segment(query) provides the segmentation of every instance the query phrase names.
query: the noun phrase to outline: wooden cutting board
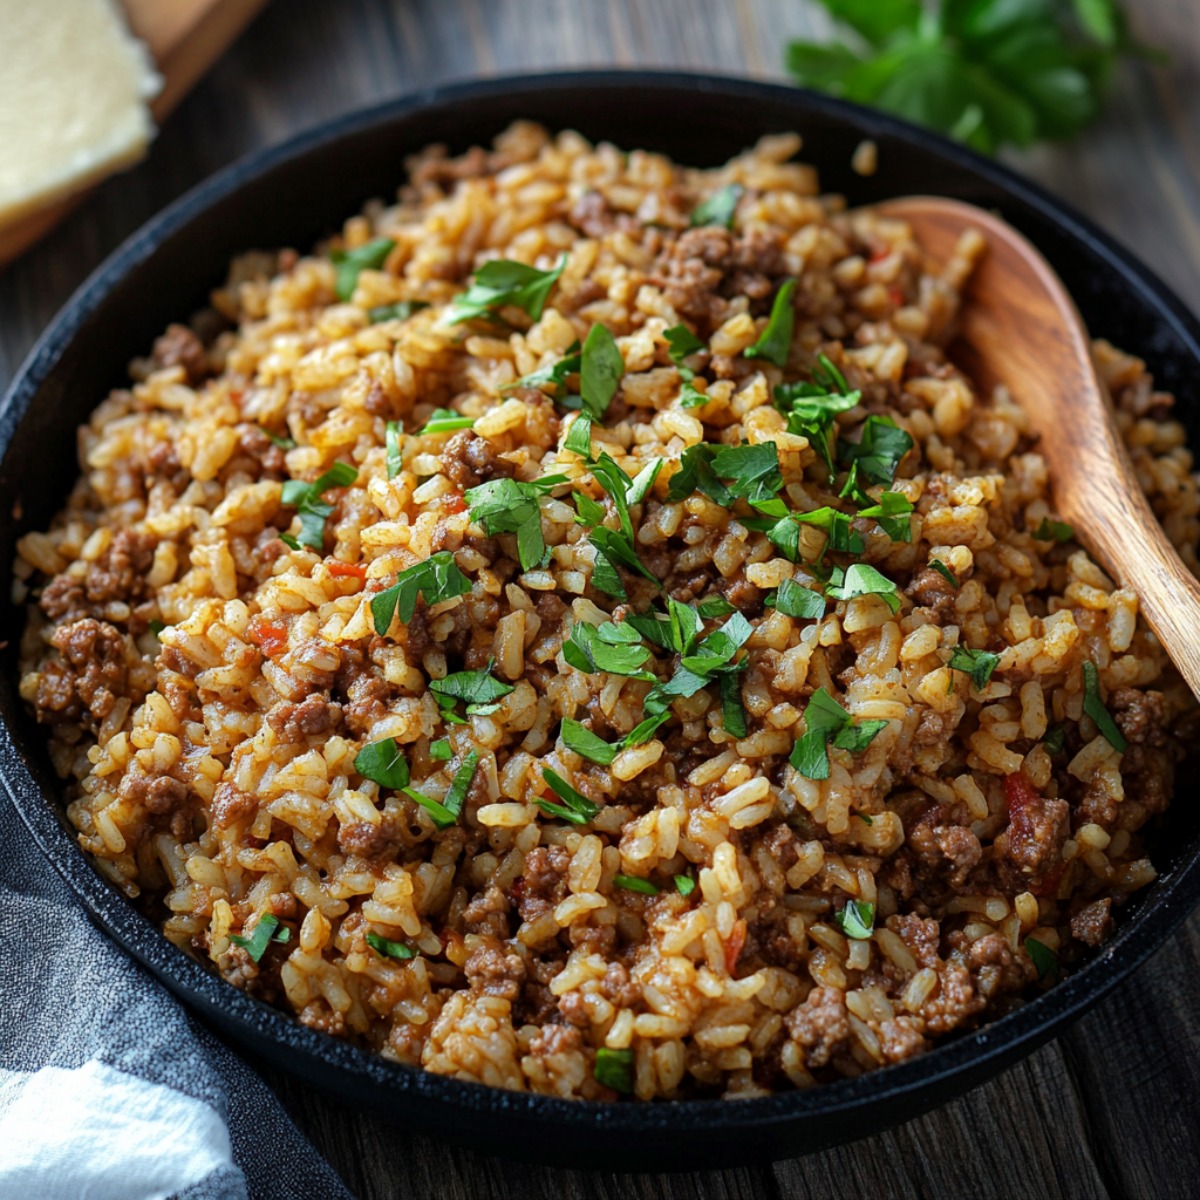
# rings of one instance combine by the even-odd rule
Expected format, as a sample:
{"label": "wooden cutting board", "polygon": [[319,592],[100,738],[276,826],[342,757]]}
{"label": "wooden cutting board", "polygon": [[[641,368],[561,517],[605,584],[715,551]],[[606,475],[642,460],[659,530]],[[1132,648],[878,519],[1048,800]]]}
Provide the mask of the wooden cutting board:
{"label": "wooden cutting board", "polygon": [[[163,80],[163,88],[149,106],[159,125],[264,5],[267,0],[120,0],[133,33],[148,46]],[[87,194],[83,191],[0,228],[0,268],[12,260],[57,224]]]}

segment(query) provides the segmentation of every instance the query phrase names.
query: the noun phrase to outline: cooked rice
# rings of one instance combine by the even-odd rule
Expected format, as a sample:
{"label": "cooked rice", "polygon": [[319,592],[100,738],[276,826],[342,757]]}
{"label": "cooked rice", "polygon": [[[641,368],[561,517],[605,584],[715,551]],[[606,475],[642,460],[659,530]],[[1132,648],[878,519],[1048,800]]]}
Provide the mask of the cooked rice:
{"label": "cooked rice", "polygon": [[[597,1049],[632,1051],[636,1097],[745,1096],[852,1075],[909,1057],[1018,1005],[1040,989],[1028,937],[1069,969],[1112,930],[1112,912],[1155,877],[1139,831],[1169,803],[1188,697],[1136,607],[1077,545],[1032,536],[1054,509],[1044,466],[1009,395],[981,396],[944,355],[964,282],[983,246],[970,237],[940,274],[927,273],[908,229],[822,198],[795,136],[772,136],[718,170],[702,171],[523,124],[456,161],[432,149],[415,161],[398,203],[349,219],[335,247],[394,239],[382,269],[362,271],[349,302],[338,302],[329,252],[247,256],[191,333],[174,326],[80,431],[81,480],[50,530],[21,540],[16,595],[29,603],[21,692],[45,723],[81,843],[107,878],[158,915],[167,937],[247,992],[395,1060],[465,1079],[570,1097],[615,1098],[594,1075]],[[610,742],[642,720],[646,682],[569,667],[561,649],[574,621],[601,622],[619,606],[590,582],[595,558],[565,486],[541,503],[549,564],[521,572],[513,534],[486,537],[464,509],[463,486],[504,472],[524,481],[559,472],[595,501],[606,496],[579,456],[561,446],[571,422],[543,391],[507,384],[560,358],[598,322],[617,335],[627,374],[595,442],[628,471],[667,460],[647,500],[633,509],[638,554],[679,600],[724,596],[754,624],[741,677],[747,736],[726,733],[715,686],[680,700],[654,738],[597,767],[563,745],[558,722],[573,716]],[[796,564],[734,511],[698,493],[672,504],[666,491],[683,449],[698,442],[776,443],[791,509],[844,506],[807,439],[787,432],[771,388],[810,375],[821,352],[864,397],[837,421],[851,441],[868,413],[888,415],[915,439],[893,486],[914,502],[911,543],[858,519],[869,560],[905,593],[896,615],[875,595],[839,601],[814,621],[763,608],[764,595],[789,578],[813,585],[825,535],[805,526]],[[1195,568],[1198,498],[1183,430],[1139,361],[1098,342],[1095,350],[1141,481],[1174,544]],[[444,308],[488,257],[552,266],[564,252],[568,262],[540,320],[446,325]],[[822,685],[855,716],[887,724],[861,754],[830,747],[830,778],[812,781],[787,764],[812,693]],[[367,602],[402,569],[448,549],[473,587],[377,637]],[[440,832],[422,806],[355,773],[360,747],[391,737],[407,752],[415,790],[439,798],[471,749],[480,757],[460,821]],[[315,478],[339,459],[358,468],[328,521],[324,553],[287,549],[278,534],[300,528],[281,481]],[[512,689],[493,712],[446,724],[427,682],[489,662]],[[798,279],[796,327],[786,369],[749,357],[783,278]],[[663,331],[683,320],[704,340],[703,407],[685,409]],[[590,824],[573,826],[540,809],[548,767],[600,807]],[[1091,661],[1129,749],[1120,755],[1084,711],[1083,664]],[[687,227],[696,204],[730,182],[744,186],[733,229]],[[946,663],[959,644],[1001,655],[982,691]],[[290,932],[257,962],[234,940],[270,914]],[[469,435],[417,435],[437,406],[477,418]],[[870,937],[848,938],[838,918],[848,900],[875,905]],[[402,422],[404,470],[387,478],[386,421]],[[369,322],[368,310],[411,299],[430,305],[407,318]],[[625,571],[630,611],[656,602],[654,585]],[[407,946],[414,958],[389,958],[367,944],[368,932]],[[654,882],[656,896],[614,885],[616,874]],[[666,679],[676,662],[659,649],[650,668]],[[1061,753],[1041,740],[1061,728]],[[447,737],[454,757],[430,756]]]}

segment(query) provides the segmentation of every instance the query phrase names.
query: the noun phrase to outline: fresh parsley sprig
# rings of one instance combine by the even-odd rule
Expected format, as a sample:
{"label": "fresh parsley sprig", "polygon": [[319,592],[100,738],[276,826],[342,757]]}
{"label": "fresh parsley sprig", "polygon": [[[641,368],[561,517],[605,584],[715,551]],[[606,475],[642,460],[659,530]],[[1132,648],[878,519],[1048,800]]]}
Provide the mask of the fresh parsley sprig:
{"label": "fresh parsley sprig", "polygon": [[285,944],[291,939],[291,928],[282,924],[272,913],[261,914],[249,938],[236,934],[230,934],[230,941],[244,949],[256,964],[261,960],[270,942]]}
{"label": "fresh parsley sprig", "polygon": [[726,185],[710,195],[695,208],[691,215],[690,222],[693,227],[717,225],[731,230],[738,203],[745,190],[742,185],[734,183]]}
{"label": "fresh parsley sprig", "polygon": [[981,649],[974,649],[960,644],[955,647],[947,664],[951,669],[966,673],[970,678],[973,686],[978,692],[985,688],[1000,660],[999,654]]}
{"label": "fresh parsley sprig", "polygon": [[380,636],[386,635],[396,614],[405,625],[412,619],[418,596],[424,596],[427,604],[431,606],[447,599],[466,594],[471,591],[471,583],[458,567],[451,552],[440,551],[398,573],[394,585],[376,594],[370,603],[375,631]]}
{"label": "fresh parsley sprig", "polygon": [[476,319],[496,322],[503,307],[515,307],[525,312],[535,321],[540,319],[550,293],[566,266],[568,256],[564,253],[554,268],[544,271],[517,261],[501,259],[490,260],[480,267],[467,291],[455,297],[446,314],[445,324],[452,325]]}
{"label": "fresh parsley sprig", "polygon": [[495,661],[490,659],[487,666],[479,670],[470,670],[453,673],[442,678],[430,680],[429,686],[443,718],[453,724],[465,724],[465,720],[454,713],[457,703],[464,702],[467,716],[488,716],[500,709],[499,701],[512,692],[514,687],[494,678],[491,673]]}
{"label": "fresh parsley sprig", "polygon": [[1127,741],[1105,706],[1101,693],[1097,667],[1090,661],[1085,661],[1082,668],[1084,687],[1084,712],[1093,720],[1100,732],[1118,753],[1124,753],[1128,746]]}
{"label": "fresh parsley sprig", "polygon": [[364,269],[380,269],[396,244],[394,240],[387,238],[377,238],[351,250],[334,249],[329,256],[336,267],[335,292],[338,299],[345,302],[351,299],[356,288],[359,276]]}
{"label": "fresh parsley sprig", "polygon": [[774,390],[774,404],[786,417],[789,432],[806,438],[827,465],[829,482],[833,481],[835,473],[836,416],[857,407],[862,398],[860,390],[850,389],[843,374],[827,356],[822,354],[811,371],[811,380],[780,384]]}
{"label": "fresh parsley sprig", "polygon": [[550,789],[563,803],[557,804],[543,797],[538,797],[535,802],[545,812],[576,825],[585,825],[591,822],[600,811],[599,807],[567,783],[561,776],[551,769],[545,767],[542,773],[544,781]]}
{"label": "fresh parsley sprig", "polygon": [[511,532],[517,535],[518,558],[523,571],[528,571],[545,565],[548,556],[541,525],[541,499],[557,486],[568,481],[566,475],[553,475],[529,482],[523,482],[508,478],[498,478],[469,489],[465,494],[471,520],[480,525],[487,536]]}
{"label": "fresh parsley sprig", "polygon": [[836,747],[854,753],[864,751],[887,724],[887,720],[868,720],[855,724],[847,711],[823,687],[814,692],[804,712],[805,734],[795,742],[789,761],[798,772],[811,780],[819,781],[829,778],[830,768],[828,746],[831,742]]}
{"label": "fresh parsley sprig", "polygon": [[795,314],[792,299],[797,285],[793,278],[784,282],[777,293],[767,323],[757,341],[743,352],[746,358],[764,358],[781,368],[786,365],[794,332]]}
{"label": "fresh parsley sprig", "polygon": [[323,550],[326,519],[333,513],[333,506],[323,499],[324,493],[330,489],[347,487],[358,479],[358,471],[346,462],[337,462],[314,482],[306,483],[301,480],[286,480],[282,487],[281,498],[283,505],[296,507],[302,529],[298,537],[286,533],[280,534],[280,539],[292,549],[298,549],[302,545],[319,551]]}
{"label": "fresh parsley sprig", "polygon": [[679,399],[682,407],[687,408],[701,407],[708,402],[709,397],[694,386],[696,372],[685,364],[684,360],[693,355],[707,350],[707,345],[683,324],[678,324],[666,330],[664,334],[669,346],[669,355],[676,368],[682,382]]}

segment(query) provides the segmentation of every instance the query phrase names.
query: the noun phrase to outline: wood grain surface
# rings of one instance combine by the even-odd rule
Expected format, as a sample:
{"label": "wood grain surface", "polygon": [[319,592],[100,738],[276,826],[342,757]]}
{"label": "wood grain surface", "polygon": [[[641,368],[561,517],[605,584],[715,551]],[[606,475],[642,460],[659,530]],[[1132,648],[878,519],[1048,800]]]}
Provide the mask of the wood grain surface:
{"label": "wood grain surface", "polygon": [[[279,1075],[267,1076],[296,1119],[362,1200],[386,1197],[518,1200],[751,1200],[850,1197],[1008,1198],[1193,1197],[1200,1191],[1200,919],[1197,915],[1132,979],[1058,1041],[951,1105],[886,1133],[863,1129],[855,1144],[775,1165],[691,1175],[590,1174],[526,1166],[448,1148],[335,1104]],[[244,152],[356,106],[431,84],[473,75],[612,64],[672,66],[776,78],[787,38],[826,29],[821,11],[801,0],[291,0],[271,4],[168,121],[145,164],[106,183],[37,248],[0,275],[0,386],[7,382],[42,328],[83,278],[120,240],[181,191]],[[1046,149],[1017,160],[1017,164],[1086,212],[1139,253],[1193,306],[1200,310],[1200,8],[1197,0],[1140,0],[1130,4],[1139,36],[1170,51],[1169,67],[1124,67],[1105,123],[1071,146]],[[1196,802],[1186,787],[1178,802]]]}

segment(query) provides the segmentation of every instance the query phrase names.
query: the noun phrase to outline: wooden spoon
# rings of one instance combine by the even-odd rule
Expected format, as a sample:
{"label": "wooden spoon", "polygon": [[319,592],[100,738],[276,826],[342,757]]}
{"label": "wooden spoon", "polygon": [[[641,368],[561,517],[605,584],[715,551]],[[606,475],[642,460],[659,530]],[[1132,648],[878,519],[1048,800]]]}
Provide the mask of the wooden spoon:
{"label": "wooden spoon", "polygon": [[961,336],[970,361],[962,363],[982,388],[1002,382],[1024,410],[1048,468],[1055,505],[1089,551],[1114,579],[1137,594],[1141,611],[1192,691],[1200,697],[1200,584],[1178,557],[1147,502],[1115,425],[1110,398],[1093,362],[1090,340],[1076,306],[1049,264],[1028,240],[1000,218],[977,207],[950,199],[917,195],[884,202],[871,211],[908,223],[922,249],[936,264],[950,261],[960,235],[974,228],[986,238],[988,248],[971,277],[961,316]]}

